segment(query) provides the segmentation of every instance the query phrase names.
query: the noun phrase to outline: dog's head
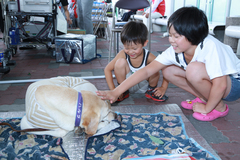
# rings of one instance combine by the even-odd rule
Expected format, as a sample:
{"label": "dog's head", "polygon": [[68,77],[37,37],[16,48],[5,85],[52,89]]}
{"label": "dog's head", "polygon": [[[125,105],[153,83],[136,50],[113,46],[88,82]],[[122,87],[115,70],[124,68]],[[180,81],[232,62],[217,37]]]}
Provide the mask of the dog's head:
{"label": "dog's head", "polygon": [[96,133],[99,130],[103,128],[113,120],[117,119],[117,114],[111,110],[111,105],[109,101],[105,101],[103,100],[95,94],[91,92],[87,91],[81,91],[82,94],[84,106],[82,114],[82,127],[86,128],[85,129],[86,134],[92,135]]}
{"label": "dog's head", "polygon": [[99,122],[97,131],[98,130],[99,130],[103,128],[107,125],[113,120],[116,120],[118,118],[116,113],[111,110],[111,106],[110,102],[105,100],[105,102],[104,100],[106,107],[107,105],[107,110],[102,110],[102,112]]}

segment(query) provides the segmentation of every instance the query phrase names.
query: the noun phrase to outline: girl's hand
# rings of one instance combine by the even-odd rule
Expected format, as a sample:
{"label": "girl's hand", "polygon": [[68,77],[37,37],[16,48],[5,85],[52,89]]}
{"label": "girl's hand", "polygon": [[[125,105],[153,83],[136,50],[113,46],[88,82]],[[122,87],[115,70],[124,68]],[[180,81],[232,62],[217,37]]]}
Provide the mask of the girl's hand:
{"label": "girl's hand", "polygon": [[164,95],[166,91],[167,90],[162,87],[158,87],[154,89],[154,95],[160,97],[161,99],[163,95]]}
{"label": "girl's hand", "polygon": [[193,112],[199,112],[197,113],[207,114],[206,109],[206,105],[202,103],[197,102],[193,104]]}
{"label": "girl's hand", "polygon": [[102,100],[109,100],[111,104],[112,103],[113,103],[117,100],[118,96],[119,95],[114,95],[116,94],[112,91],[96,91],[97,95],[100,96]]}

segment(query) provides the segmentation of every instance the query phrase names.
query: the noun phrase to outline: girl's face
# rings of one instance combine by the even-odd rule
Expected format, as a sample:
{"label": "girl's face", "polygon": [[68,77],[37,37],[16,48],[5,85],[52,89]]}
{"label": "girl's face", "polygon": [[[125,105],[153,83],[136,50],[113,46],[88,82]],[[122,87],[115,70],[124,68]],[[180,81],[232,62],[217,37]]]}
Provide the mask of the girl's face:
{"label": "girl's face", "polygon": [[183,53],[193,55],[196,47],[190,43],[184,35],[181,35],[176,32],[173,26],[171,26],[169,32],[169,41],[173,48],[176,53],[180,53],[185,52]]}
{"label": "girl's face", "polygon": [[140,55],[142,54],[143,50],[143,48],[145,45],[144,43],[144,46],[143,45],[139,43],[135,44],[134,42],[130,42],[132,43],[128,43],[124,44],[124,52],[129,55],[131,59],[135,59],[136,58]]}

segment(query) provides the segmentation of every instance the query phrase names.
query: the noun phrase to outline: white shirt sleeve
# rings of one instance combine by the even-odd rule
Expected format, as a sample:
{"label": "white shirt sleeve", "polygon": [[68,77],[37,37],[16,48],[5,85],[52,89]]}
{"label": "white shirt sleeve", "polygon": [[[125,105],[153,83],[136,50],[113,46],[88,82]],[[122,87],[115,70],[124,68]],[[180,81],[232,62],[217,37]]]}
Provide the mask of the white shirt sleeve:
{"label": "white shirt sleeve", "polygon": [[239,73],[240,60],[237,58],[235,54],[230,47],[222,43],[211,36],[210,35],[204,39],[203,48],[201,50],[199,44],[197,48],[196,48],[194,56],[191,62],[197,61],[205,64],[206,70],[210,78],[211,79],[212,79],[226,75],[232,74]]}

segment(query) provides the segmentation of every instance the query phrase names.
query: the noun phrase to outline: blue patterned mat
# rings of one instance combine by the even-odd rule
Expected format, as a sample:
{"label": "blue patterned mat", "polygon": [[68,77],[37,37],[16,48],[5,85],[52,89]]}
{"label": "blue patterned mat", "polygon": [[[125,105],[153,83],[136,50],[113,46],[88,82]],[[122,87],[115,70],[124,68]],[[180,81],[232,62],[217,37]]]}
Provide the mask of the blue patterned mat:
{"label": "blue patterned mat", "polygon": [[122,122],[121,127],[103,135],[89,137],[85,152],[85,159],[88,160],[108,160],[112,159],[112,160],[128,158],[133,157],[141,157],[157,155],[170,154],[174,154],[178,153],[179,149],[194,159],[201,159],[212,160],[216,159],[211,153],[207,151],[199,145],[192,139],[187,136],[184,125],[180,116],[172,115],[166,113],[163,112],[155,114],[120,114],[122,117]]}
{"label": "blue patterned mat", "polygon": [[[15,160],[44,160],[48,159],[51,160],[55,160],[60,159],[65,160],[69,159],[67,154],[64,151],[61,146],[62,142],[62,138],[59,138],[47,135],[42,136],[24,133],[25,132],[16,132],[12,130],[9,126],[0,126],[0,159]],[[0,122],[6,122],[11,124],[15,129],[20,130],[20,122],[21,118],[16,118],[18,119],[1,119]]]}

